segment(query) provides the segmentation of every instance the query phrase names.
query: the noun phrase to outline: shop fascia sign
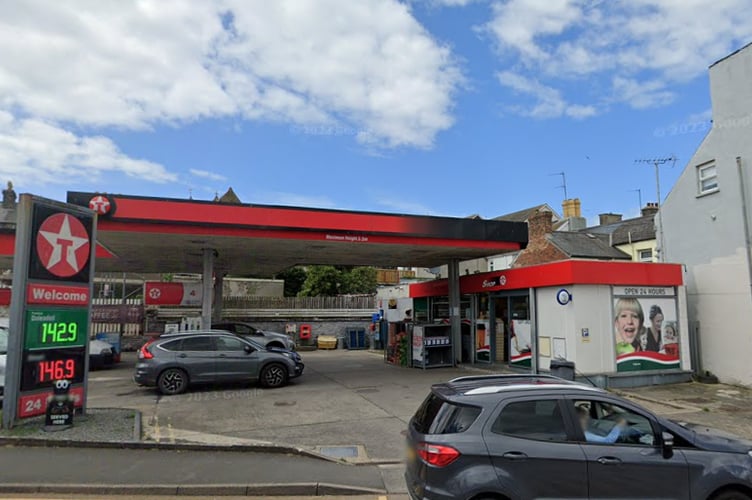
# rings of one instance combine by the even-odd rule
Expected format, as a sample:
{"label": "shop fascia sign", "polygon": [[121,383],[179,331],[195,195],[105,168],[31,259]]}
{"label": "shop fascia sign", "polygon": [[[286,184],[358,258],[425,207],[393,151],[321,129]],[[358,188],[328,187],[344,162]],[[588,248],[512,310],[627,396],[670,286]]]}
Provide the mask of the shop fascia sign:
{"label": "shop fascia sign", "polygon": [[502,287],[506,286],[507,280],[506,276],[502,273],[501,275],[491,278],[484,279],[481,285],[483,289]]}
{"label": "shop fascia sign", "polygon": [[613,288],[613,293],[615,296],[636,297],[671,297],[675,296],[675,287],[638,286],[617,286]]}

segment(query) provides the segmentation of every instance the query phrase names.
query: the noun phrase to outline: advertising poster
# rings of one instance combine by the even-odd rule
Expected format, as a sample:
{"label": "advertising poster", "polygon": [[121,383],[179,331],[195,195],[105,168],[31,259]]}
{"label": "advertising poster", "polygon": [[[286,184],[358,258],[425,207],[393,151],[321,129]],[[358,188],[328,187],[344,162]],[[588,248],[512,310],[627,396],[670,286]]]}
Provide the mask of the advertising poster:
{"label": "advertising poster", "polygon": [[680,326],[678,321],[675,291],[673,287],[614,287],[613,321],[617,372],[680,369],[680,352],[679,348]]}
{"label": "advertising poster", "polygon": [[513,319],[510,324],[510,364],[514,366],[531,367],[532,363],[531,334],[531,324],[530,320],[523,320]]}
{"label": "advertising poster", "polygon": [[488,320],[476,320],[476,344],[475,348],[476,356],[476,361],[490,362],[491,357],[490,334],[491,336],[490,323]]}
{"label": "advertising poster", "polygon": [[423,359],[424,353],[424,330],[422,326],[417,326],[417,325],[413,327],[412,340],[412,359],[414,363],[418,365],[422,365],[424,358]]}

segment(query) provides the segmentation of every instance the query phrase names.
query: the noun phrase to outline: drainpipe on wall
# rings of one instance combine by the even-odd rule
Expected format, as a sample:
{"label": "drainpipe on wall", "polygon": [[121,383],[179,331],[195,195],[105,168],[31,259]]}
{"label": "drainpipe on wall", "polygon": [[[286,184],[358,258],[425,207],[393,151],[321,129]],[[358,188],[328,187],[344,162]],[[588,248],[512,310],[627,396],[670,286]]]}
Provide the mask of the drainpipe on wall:
{"label": "drainpipe on wall", "polygon": [[743,220],[747,262],[750,292],[752,298],[752,241],[750,237],[750,231],[745,183],[742,161],[741,157],[736,157],[736,161],[738,169],[739,181],[741,195]]}

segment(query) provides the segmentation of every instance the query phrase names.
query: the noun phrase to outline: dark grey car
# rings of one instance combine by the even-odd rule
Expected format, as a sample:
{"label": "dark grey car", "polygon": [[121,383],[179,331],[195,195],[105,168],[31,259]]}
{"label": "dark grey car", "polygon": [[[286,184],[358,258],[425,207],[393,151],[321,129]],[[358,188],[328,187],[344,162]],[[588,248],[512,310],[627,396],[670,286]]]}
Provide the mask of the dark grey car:
{"label": "dark grey car", "polygon": [[180,394],[193,384],[244,382],[258,381],[263,386],[271,388],[283,386],[292,378],[300,376],[305,367],[299,354],[281,349],[271,349],[250,340],[228,332],[206,331],[164,335],[144,345],[139,351],[134,380],[137,384],[145,386],[156,386],[162,394]]}
{"label": "dark grey car", "polygon": [[409,423],[407,436],[408,460],[405,478],[412,499],[440,500],[459,499],[533,499],[537,498],[686,499],[749,500],[752,496],[752,442],[707,429],[671,421],[657,416],[637,405],[599,389],[548,376],[509,375],[505,376],[466,377],[433,386],[430,394]]}

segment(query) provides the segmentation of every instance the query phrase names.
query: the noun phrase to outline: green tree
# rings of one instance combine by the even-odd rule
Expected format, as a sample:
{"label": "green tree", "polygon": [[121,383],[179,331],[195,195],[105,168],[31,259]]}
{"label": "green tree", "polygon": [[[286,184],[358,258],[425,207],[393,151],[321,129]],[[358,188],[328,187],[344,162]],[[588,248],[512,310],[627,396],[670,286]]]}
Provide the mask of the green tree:
{"label": "green tree", "polygon": [[275,278],[284,280],[284,297],[295,297],[300,293],[307,278],[307,273],[305,268],[296,266],[297,267],[292,267],[276,275]]}
{"label": "green tree", "polygon": [[346,293],[351,294],[375,294],[377,289],[377,272],[375,268],[371,267],[355,267],[345,275]]}
{"label": "green tree", "polygon": [[343,286],[344,282],[343,272],[332,266],[309,266],[306,279],[299,294],[301,296],[335,296],[341,294],[340,290]]}

